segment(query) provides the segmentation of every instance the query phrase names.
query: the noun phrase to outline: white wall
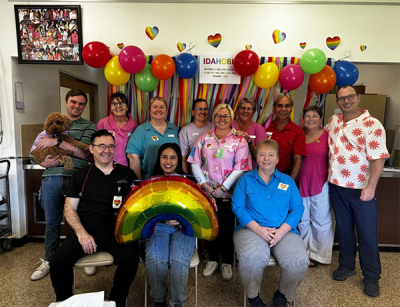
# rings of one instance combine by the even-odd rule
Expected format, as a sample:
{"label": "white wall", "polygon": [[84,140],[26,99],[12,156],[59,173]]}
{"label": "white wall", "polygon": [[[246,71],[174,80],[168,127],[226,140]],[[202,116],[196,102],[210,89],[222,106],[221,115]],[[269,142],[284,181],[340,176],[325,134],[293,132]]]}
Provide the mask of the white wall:
{"label": "white wall", "polygon": [[[211,52],[239,52],[249,43],[260,56],[293,56],[300,57],[304,51],[299,46],[299,42],[307,42],[307,48],[320,48],[330,57],[337,59],[343,57],[345,49],[351,51],[350,61],[355,63],[400,63],[400,6],[357,5],[265,4],[202,4],[110,3],[82,3],[83,43],[98,40],[108,44],[115,52],[117,43],[139,46],[146,54],[166,53],[172,56],[179,54],[176,45],[179,41],[188,44],[197,41],[197,46],[192,52],[196,54]],[[13,4],[5,0],[0,0],[0,6],[2,13],[2,35],[0,47],[0,104],[4,140],[0,147],[0,157],[15,156],[20,152],[19,127],[21,123],[35,123],[44,120],[49,112],[56,110],[53,102],[58,101],[58,70],[55,66],[35,65],[12,69],[11,57],[17,55],[16,35]],[[20,237],[27,233],[24,224],[25,200],[21,165],[13,160],[10,177],[14,232]],[[27,70],[34,75],[36,70],[50,71],[45,94],[35,97],[39,89],[43,90],[42,80],[30,78],[24,82],[26,108],[23,112],[14,110],[13,91],[13,72],[16,78],[23,79],[22,70]],[[374,91],[376,80],[374,67],[367,66],[365,74],[360,67],[360,76],[366,83],[368,91]],[[75,71],[78,77],[83,74],[87,80],[96,80],[100,84],[103,77],[101,68],[95,71],[96,76],[89,74],[90,68],[80,67],[81,71]],[[378,93],[385,94],[384,90],[392,91],[393,83],[399,85],[398,64],[387,67],[395,77],[390,77],[390,90],[380,85]],[[216,50],[206,42],[208,35],[217,33],[222,34],[222,42]],[[326,37],[341,36],[341,43],[335,51],[328,49],[325,44]],[[286,33],[287,37],[283,43],[275,45],[272,39],[272,33],[276,29]],[[157,26],[161,32],[152,42],[145,34],[146,26]],[[388,120],[390,130],[399,120],[389,110]],[[397,100],[390,101],[390,108],[398,112],[400,103],[400,96],[397,92]],[[100,107],[95,112],[95,119],[105,116],[105,109]],[[364,53],[359,50],[360,45],[365,45],[369,48]],[[383,75],[387,68],[379,68]],[[297,97],[302,103],[305,98]],[[60,69],[70,70],[61,65]],[[100,91],[107,90],[99,86]]]}

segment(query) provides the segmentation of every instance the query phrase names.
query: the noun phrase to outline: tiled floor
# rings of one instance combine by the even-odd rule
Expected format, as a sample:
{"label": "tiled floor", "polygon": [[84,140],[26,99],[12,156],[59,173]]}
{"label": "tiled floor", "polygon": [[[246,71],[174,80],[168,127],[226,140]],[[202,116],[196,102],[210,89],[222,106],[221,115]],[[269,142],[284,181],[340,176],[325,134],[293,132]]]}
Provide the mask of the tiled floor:
{"label": "tiled floor", "polygon": [[[400,306],[400,253],[381,253],[382,270],[381,289],[381,295],[376,298],[370,298],[363,293],[362,275],[358,265],[357,274],[344,282],[338,282],[331,279],[331,275],[338,265],[338,252],[334,252],[332,265],[321,265],[308,271],[306,278],[297,290],[296,301],[296,307],[339,306],[358,306],[362,307],[393,306]],[[48,306],[55,298],[49,275],[36,282],[30,281],[30,276],[36,267],[35,263],[43,256],[44,243],[28,243],[22,247],[16,248],[10,252],[0,252],[0,306],[14,307],[23,307]],[[198,287],[198,307],[225,306],[243,306],[243,288],[237,275],[236,282],[223,282],[219,272],[207,279],[202,277],[201,272],[205,265],[202,261],[199,266]],[[111,287],[115,266],[110,267],[101,267],[95,276],[89,277],[84,274],[82,269],[77,270],[77,293],[94,292],[105,290],[107,299]],[[272,306],[272,296],[278,286],[280,267],[270,267],[265,270],[262,289],[260,296],[268,306]],[[144,266],[140,264],[138,273],[132,285],[128,301],[128,306],[144,306]],[[186,306],[194,306],[194,270],[190,269],[189,284],[189,295]],[[153,300],[149,299],[149,306],[154,306]]]}

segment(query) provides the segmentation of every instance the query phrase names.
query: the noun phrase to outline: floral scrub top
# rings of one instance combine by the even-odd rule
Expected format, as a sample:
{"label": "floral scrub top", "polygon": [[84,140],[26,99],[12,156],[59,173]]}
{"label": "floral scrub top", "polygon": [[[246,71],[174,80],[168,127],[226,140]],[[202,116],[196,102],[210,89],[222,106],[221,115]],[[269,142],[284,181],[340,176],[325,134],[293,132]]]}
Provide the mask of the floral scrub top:
{"label": "floral scrub top", "polygon": [[[233,170],[246,171],[253,169],[248,160],[249,152],[248,145],[246,140],[243,136],[238,136],[236,130],[232,128],[231,132],[226,136],[219,140],[215,134],[215,127],[208,132],[200,137],[192,149],[187,162],[200,165],[208,184],[215,189],[223,183]],[[231,189],[225,193],[224,197],[231,197],[233,190],[233,186]]]}

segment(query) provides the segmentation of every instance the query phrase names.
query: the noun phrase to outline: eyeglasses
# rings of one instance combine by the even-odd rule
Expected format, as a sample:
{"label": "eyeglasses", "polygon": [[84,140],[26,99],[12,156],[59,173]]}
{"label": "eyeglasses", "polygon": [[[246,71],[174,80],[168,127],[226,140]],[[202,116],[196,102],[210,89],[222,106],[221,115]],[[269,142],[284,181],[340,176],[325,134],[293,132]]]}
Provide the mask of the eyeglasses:
{"label": "eyeglasses", "polygon": [[353,101],[357,95],[358,94],[352,94],[350,95],[339,97],[337,99],[338,102],[344,102],[346,99],[350,101]]}
{"label": "eyeglasses", "polygon": [[99,145],[92,144],[92,146],[95,146],[93,147],[97,146],[99,151],[102,152],[106,150],[107,148],[111,151],[115,151],[116,146],[112,144],[107,146],[108,145],[103,144],[99,144]]}
{"label": "eyeglasses", "polygon": [[227,120],[232,116],[228,115],[217,115],[214,117],[218,120],[222,119],[222,118],[226,120]]}
{"label": "eyeglasses", "polygon": [[150,107],[155,110],[158,109],[164,110],[166,107],[165,105],[159,105],[161,106],[154,105]]}
{"label": "eyeglasses", "polygon": [[208,111],[208,108],[202,108],[199,107],[195,108],[195,109],[201,112],[202,111]]}
{"label": "eyeglasses", "polygon": [[246,110],[249,112],[253,112],[255,110],[251,107],[246,107],[248,108],[244,107],[240,107],[239,109],[243,111],[247,111]]}
{"label": "eyeglasses", "polygon": [[123,107],[127,104],[124,102],[113,102],[112,101],[111,106],[115,108],[115,107],[119,106]]}

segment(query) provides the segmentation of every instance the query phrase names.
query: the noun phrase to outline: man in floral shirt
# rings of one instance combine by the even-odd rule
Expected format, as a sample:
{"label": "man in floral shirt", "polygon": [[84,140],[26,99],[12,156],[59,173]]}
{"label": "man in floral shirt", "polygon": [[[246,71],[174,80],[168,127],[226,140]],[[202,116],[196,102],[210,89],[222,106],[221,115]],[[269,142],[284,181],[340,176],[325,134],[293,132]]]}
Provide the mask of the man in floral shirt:
{"label": "man in floral shirt", "polygon": [[329,134],[329,176],[331,201],[335,213],[340,253],[339,258],[340,267],[333,272],[333,280],[344,281],[350,276],[355,275],[356,239],[354,224],[357,228],[360,265],[364,276],[364,292],[371,297],[379,296],[379,282],[381,271],[381,267],[379,255],[377,231],[377,203],[375,190],[386,160],[389,156],[386,146],[385,130],[380,122],[371,116],[367,110],[357,108],[362,98],[353,86],[343,86],[336,94],[337,104],[342,112],[331,117],[326,127]]}

